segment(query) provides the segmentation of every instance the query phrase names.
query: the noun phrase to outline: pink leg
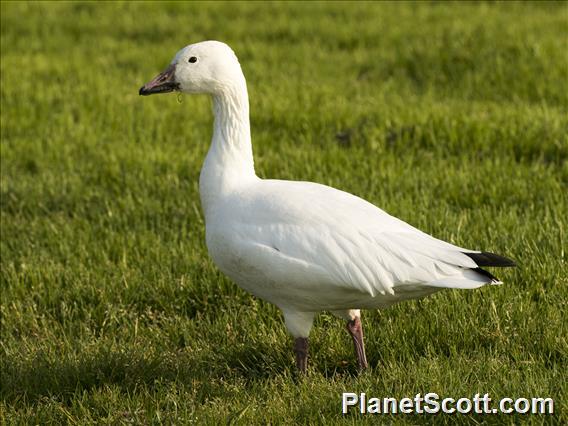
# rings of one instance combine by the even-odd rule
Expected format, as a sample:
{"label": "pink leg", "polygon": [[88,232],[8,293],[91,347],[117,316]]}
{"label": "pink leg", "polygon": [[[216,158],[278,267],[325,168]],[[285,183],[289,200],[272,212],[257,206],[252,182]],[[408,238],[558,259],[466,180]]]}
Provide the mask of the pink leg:
{"label": "pink leg", "polygon": [[366,358],[364,346],[363,333],[362,324],[359,316],[352,320],[347,322],[347,329],[352,337],[353,339],[355,351],[357,357],[358,365],[359,369],[362,370],[368,367],[368,364]]}

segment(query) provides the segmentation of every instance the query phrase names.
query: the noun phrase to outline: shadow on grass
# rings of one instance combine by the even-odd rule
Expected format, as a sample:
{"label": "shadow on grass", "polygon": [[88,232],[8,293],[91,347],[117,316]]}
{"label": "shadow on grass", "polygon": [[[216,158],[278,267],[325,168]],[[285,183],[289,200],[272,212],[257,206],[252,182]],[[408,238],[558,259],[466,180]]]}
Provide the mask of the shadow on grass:
{"label": "shadow on grass", "polygon": [[3,359],[2,372],[2,389],[0,393],[4,401],[12,402],[23,399],[29,401],[35,401],[45,396],[52,397],[65,401],[72,399],[73,395],[78,392],[111,385],[118,385],[125,390],[133,389],[143,383],[150,384],[161,378],[172,381],[179,374],[179,370],[166,361],[157,357],[147,357],[139,353],[118,352],[110,351],[99,351],[94,354],[80,355],[76,358],[49,359],[41,353],[37,354],[34,359],[22,361],[11,358]]}
{"label": "shadow on grass", "polygon": [[0,398],[9,404],[24,400],[33,403],[45,397],[54,397],[63,402],[68,402],[83,392],[110,386],[117,387],[126,394],[141,388],[152,389],[160,387],[169,382],[189,388],[197,383],[201,386],[207,382],[212,389],[202,389],[206,394],[213,390],[214,384],[223,380],[240,381],[251,383],[264,380],[277,375],[293,374],[293,366],[283,353],[279,353],[268,344],[256,344],[248,346],[223,348],[217,351],[213,346],[202,351],[182,350],[177,351],[167,350],[162,351],[152,350],[145,352],[143,348],[132,348],[121,350],[96,348],[90,352],[77,354],[72,357],[55,358],[39,352],[32,358],[25,360],[5,356],[2,361],[0,377]]}
{"label": "shadow on grass", "polygon": [[[143,347],[133,347],[126,349],[111,349],[97,347],[70,357],[64,354],[58,359],[43,353],[36,353],[35,357],[24,360],[14,357],[6,357],[2,360],[0,397],[9,404],[23,401],[36,402],[45,397],[56,398],[63,402],[69,402],[82,392],[111,386],[119,388],[122,392],[129,393],[141,388],[156,389],[169,382],[183,387],[206,386],[196,393],[208,397],[215,393],[215,383],[230,380],[252,385],[256,382],[279,376],[289,377],[294,383],[303,378],[295,369],[291,346],[289,351],[280,347],[276,349],[268,343],[254,342],[249,345],[241,345],[219,349],[212,347],[202,350],[147,350]],[[311,367],[312,371],[328,379],[339,376],[354,377],[359,374],[354,363],[330,366],[324,360],[314,361]]]}

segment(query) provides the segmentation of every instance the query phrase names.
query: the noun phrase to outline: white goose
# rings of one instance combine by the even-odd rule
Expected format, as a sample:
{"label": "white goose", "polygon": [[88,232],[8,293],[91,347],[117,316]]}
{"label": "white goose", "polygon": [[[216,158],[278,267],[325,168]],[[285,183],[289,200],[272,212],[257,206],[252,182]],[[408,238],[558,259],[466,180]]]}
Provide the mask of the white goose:
{"label": "white goose", "polygon": [[201,171],[199,185],[206,226],[206,240],[209,253],[219,269],[247,291],[278,306],[282,310],[287,328],[295,339],[296,364],[305,373],[307,365],[308,337],[316,313],[326,310],[347,321],[347,328],[353,339],[359,368],[367,367],[359,309],[384,308],[401,301],[425,296],[444,288],[471,289],[500,282],[480,266],[515,266],[512,261],[496,254],[464,249],[434,238],[390,215],[366,201],[351,194],[318,183],[261,179],[255,175],[250,133],[248,96],[246,82],[236,55],[226,44],[215,41],[205,41],[187,46],[178,52],[167,69],[140,89],[140,95],[179,91],[187,93],[205,93],[212,96],[215,117],[212,142]]}

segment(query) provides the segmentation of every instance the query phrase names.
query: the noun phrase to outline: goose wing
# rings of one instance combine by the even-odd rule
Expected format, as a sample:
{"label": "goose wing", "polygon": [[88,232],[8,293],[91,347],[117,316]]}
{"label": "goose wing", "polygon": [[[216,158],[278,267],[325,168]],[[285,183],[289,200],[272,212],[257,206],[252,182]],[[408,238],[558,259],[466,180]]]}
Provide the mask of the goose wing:
{"label": "goose wing", "polygon": [[276,276],[280,268],[283,280],[300,281],[310,275],[330,286],[366,293],[373,297],[378,294],[394,294],[399,290],[418,286],[472,288],[494,281],[490,274],[478,271],[479,267],[474,259],[480,252],[464,249],[434,238],[401,221],[362,199],[348,193],[315,183],[264,180],[244,198],[239,194],[240,199],[245,205],[231,221],[236,224],[232,231],[245,257],[257,259],[256,268],[266,268],[267,275]]}

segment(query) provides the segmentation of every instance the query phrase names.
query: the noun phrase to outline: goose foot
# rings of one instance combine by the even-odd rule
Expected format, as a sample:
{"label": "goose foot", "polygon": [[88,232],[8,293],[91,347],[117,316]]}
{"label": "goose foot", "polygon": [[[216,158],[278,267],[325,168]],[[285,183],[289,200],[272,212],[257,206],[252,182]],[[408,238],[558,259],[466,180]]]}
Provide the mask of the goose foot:
{"label": "goose foot", "polygon": [[354,318],[354,319],[347,322],[347,329],[353,339],[355,351],[357,358],[359,370],[367,369],[368,365],[365,353],[363,335],[363,330],[361,321],[359,316]]}
{"label": "goose foot", "polygon": [[294,349],[296,356],[296,363],[298,368],[301,373],[306,373],[307,369],[308,340],[308,338],[300,337],[295,338]]}

